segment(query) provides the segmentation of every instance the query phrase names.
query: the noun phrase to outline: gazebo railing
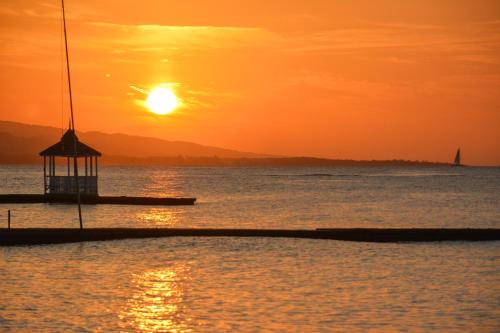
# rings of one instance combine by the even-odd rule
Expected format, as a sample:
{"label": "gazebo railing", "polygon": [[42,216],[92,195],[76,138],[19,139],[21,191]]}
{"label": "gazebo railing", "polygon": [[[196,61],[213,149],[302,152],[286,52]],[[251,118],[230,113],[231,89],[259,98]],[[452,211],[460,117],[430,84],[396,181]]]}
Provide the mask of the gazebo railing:
{"label": "gazebo railing", "polygon": [[[77,193],[76,188],[76,181],[74,176],[47,176],[46,187],[46,193],[55,194],[72,194]],[[79,176],[78,179],[80,193],[85,194],[97,195],[98,191],[97,180],[97,176]]]}

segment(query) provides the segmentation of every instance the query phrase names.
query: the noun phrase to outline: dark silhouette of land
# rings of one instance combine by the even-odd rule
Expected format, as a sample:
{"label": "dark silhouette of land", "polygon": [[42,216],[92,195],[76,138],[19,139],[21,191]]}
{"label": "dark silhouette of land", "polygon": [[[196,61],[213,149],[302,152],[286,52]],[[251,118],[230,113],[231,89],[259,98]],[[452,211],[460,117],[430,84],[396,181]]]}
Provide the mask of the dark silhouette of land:
{"label": "dark silhouette of land", "polygon": [[[389,166],[394,165],[423,166],[449,165],[446,163],[441,163],[424,161],[390,160],[347,160],[306,157],[282,157],[238,151],[178,141],[169,141],[160,139],[122,134],[109,134],[97,132],[77,132],[78,137],[103,153],[102,163],[106,165],[132,165],[185,166],[275,166],[279,167],[290,166]],[[61,136],[61,129],[53,127],[34,125],[5,121],[0,121],[0,164],[40,164],[39,152],[46,147],[59,140]]]}
{"label": "dark silhouette of land", "polygon": [[[121,134],[109,134],[97,132],[77,132],[78,138],[102,152],[104,156],[138,157],[142,158],[157,157],[189,156],[204,157],[217,156],[223,158],[235,158],[248,157],[253,158],[269,156],[268,155],[249,153],[179,141],[170,141],[154,138]],[[0,152],[1,156],[9,155],[20,160],[30,163],[29,156],[33,156],[39,164],[38,152],[57,141],[62,137],[61,128],[26,124],[6,121],[0,121]],[[5,157],[1,158],[0,162],[4,162]]]}

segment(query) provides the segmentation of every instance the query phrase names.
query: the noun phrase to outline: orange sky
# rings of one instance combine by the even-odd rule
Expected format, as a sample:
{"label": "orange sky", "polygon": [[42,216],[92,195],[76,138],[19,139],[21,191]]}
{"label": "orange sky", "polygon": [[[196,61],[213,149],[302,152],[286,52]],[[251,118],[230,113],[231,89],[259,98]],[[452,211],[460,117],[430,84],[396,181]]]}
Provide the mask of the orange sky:
{"label": "orange sky", "polygon": [[[289,155],[301,155],[356,159],[394,159],[451,161],[458,146],[462,147],[464,164],[500,165],[500,1],[432,0],[404,1],[266,0],[220,0],[216,1],[122,0],[66,0],[70,53],[77,129],[125,133],[188,141],[253,152]],[[61,14],[59,0],[34,0],[14,1],[0,0],[0,119],[55,126],[66,126],[68,117],[67,97],[62,101],[61,60]],[[156,116],[140,105],[147,97],[130,86],[148,90],[162,83],[171,85],[184,104],[170,115]]]}

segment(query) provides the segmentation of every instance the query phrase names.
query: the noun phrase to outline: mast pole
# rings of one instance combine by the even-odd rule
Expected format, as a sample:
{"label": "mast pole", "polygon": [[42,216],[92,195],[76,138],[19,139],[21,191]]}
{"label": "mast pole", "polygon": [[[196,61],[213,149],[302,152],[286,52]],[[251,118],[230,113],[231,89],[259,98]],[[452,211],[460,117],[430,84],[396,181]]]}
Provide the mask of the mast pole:
{"label": "mast pole", "polygon": [[83,229],[83,222],[81,208],[81,199],[79,183],[78,172],[78,167],[77,156],[78,158],[77,148],[76,133],[74,121],[73,105],[71,83],[70,71],[69,60],[69,56],[67,40],[67,34],[65,17],[65,13],[64,0],[61,0],[62,6],[63,23],[64,33],[65,46],[66,60],[67,73],[69,92],[70,107],[71,117],[71,126],[74,134],[73,138],[74,154],[74,172],[77,197],[78,213],[79,217],[80,229]]}

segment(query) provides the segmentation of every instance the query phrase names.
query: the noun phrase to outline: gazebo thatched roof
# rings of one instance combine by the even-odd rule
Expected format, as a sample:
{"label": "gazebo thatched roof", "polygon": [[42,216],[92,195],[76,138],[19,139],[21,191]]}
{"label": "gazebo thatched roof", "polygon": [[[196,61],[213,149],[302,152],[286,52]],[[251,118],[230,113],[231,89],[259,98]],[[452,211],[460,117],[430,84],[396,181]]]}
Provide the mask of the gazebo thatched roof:
{"label": "gazebo thatched roof", "polygon": [[72,129],[68,129],[59,142],[51,146],[39,153],[39,155],[44,156],[56,156],[71,157],[75,156],[74,145],[74,138],[76,138],[77,153],[76,156],[78,157],[101,156],[102,154],[98,151],[87,145],[79,141],[77,137]]}

